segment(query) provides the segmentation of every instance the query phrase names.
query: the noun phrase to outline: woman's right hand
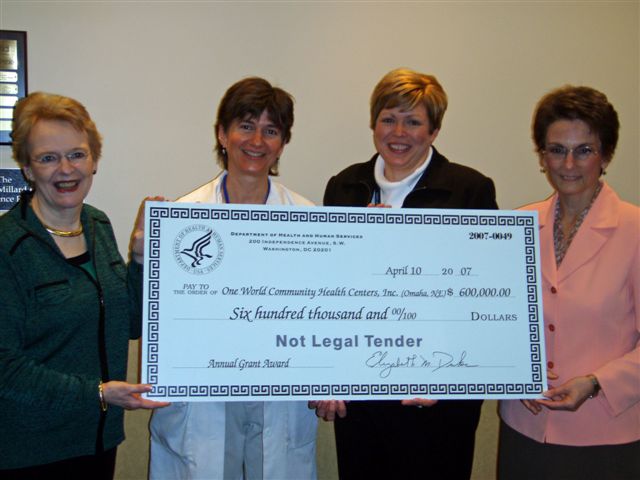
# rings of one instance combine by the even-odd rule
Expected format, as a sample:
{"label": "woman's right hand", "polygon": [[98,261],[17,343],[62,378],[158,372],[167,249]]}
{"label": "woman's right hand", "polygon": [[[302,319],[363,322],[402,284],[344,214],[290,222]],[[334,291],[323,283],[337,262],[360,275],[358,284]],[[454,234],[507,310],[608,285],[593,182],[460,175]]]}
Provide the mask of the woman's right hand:
{"label": "woman's right hand", "polygon": [[307,406],[311,409],[315,409],[317,417],[324,419],[326,421],[334,421],[336,416],[343,418],[345,417],[347,413],[346,402],[339,400],[326,400],[324,401],[309,401]]}
{"label": "woman's right hand", "polygon": [[[520,400],[521,402],[532,414],[537,415],[542,409],[542,405],[535,400],[524,399],[526,400]],[[557,380],[558,376],[550,370],[547,370],[547,380]]]}
{"label": "woman's right hand", "polygon": [[130,248],[131,257],[136,263],[141,264],[144,262],[144,231],[145,219],[144,215],[145,209],[145,201],[166,201],[166,198],[162,196],[147,196],[141,203],[138,210],[133,230],[131,235],[129,248]]}
{"label": "woman's right hand", "polygon": [[432,400],[424,398],[416,398],[412,399],[401,400],[401,404],[405,406],[415,406],[419,408],[426,407],[431,407],[438,403],[438,400]]}
{"label": "woman's right hand", "polygon": [[154,409],[168,406],[171,402],[161,402],[149,400],[142,397],[141,394],[152,390],[152,386],[148,384],[132,384],[120,381],[110,381],[102,384],[102,390],[104,399],[107,404],[119,406],[127,410],[146,409]]}

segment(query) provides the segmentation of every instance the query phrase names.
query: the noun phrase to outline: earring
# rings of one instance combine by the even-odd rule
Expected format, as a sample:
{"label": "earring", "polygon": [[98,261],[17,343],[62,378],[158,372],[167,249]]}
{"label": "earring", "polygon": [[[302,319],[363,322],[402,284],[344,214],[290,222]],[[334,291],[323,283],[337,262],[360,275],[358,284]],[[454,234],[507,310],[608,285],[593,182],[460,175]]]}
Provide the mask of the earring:
{"label": "earring", "polygon": [[28,191],[30,192],[34,192],[35,188],[35,185],[33,179],[23,170],[22,169],[22,173],[25,180],[28,186]]}
{"label": "earring", "polygon": [[546,169],[544,168],[540,168],[540,173],[546,173]]}
{"label": "earring", "polygon": [[222,154],[225,158],[227,155],[227,151],[225,147],[222,147],[221,152],[222,150]]}
{"label": "earring", "polygon": [[97,172],[97,169],[94,169],[92,173],[93,173],[94,176]]}

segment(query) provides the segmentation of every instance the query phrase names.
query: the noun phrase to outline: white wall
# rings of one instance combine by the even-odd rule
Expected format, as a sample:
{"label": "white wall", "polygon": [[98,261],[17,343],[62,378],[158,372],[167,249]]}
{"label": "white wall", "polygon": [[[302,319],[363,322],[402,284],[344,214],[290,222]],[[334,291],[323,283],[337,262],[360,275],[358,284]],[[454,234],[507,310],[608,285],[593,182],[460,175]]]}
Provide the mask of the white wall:
{"label": "white wall", "polygon": [[[590,85],[605,92],[619,112],[622,128],[618,150],[606,178],[623,198],[637,204],[640,200],[640,94],[639,1],[581,1],[280,2],[97,2],[0,0],[0,28],[28,31],[29,91],[42,90],[73,96],[86,104],[105,139],[104,156],[88,201],[109,213],[124,253],[137,205],[142,196],[158,193],[173,198],[210,179],[215,173],[212,126],[218,101],[228,86],[244,76],[259,74],[292,93],[297,101],[292,142],[281,159],[282,182],[319,203],[328,178],[348,165],[368,159],[373,150],[368,121],[368,98],[375,83],[389,70],[402,65],[438,76],[451,100],[436,147],[452,160],[472,166],[495,179],[500,206],[510,208],[545,197],[551,191],[539,171],[530,138],[530,119],[535,102],[550,89],[568,83]],[[13,166],[8,147],[0,147],[0,167]]]}
{"label": "white wall", "polygon": [[[368,122],[368,99],[373,86],[387,70],[403,65],[438,76],[451,101],[436,145],[449,159],[475,167],[495,179],[501,207],[511,208],[546,196],[549,190],[533,155],[529,127],[534,104],[547,90],[566,83],[587,84],[603,90],[617,108],[622,123],[621,141],[607,178],[626,200],[639,203],[639,2],[240,2],[46,2],[1,0],[0,28],[28,31],[29,91],[42,90],[70,95],[85,103],[105,138],[104,154],[89,201],[110,214],[121,245],[124,249],[138,201],[147,194],[181,195],[215,175],[212,124],[219,99],[230,84],[247,75],[261,75],[294,94],[297,102],[293,138],[282,159],[282,179],[290,187],[320,203],[326,179],[349,164],[367,159],[374,152]],[[3,146],[0,167],[13,166]]]}

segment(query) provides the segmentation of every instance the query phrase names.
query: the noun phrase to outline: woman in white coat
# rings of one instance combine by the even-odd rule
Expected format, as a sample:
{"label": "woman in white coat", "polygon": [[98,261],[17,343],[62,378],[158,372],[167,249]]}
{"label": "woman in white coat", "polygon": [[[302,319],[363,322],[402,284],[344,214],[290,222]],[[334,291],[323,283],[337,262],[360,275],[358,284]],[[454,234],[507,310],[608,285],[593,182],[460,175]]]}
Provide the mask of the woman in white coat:
{"label": "woman in white coat", "polygon": [[[175,403],[151,417],[151,443],[150,478],[154,480],[165,479],[312,479],[316,478],[316,441],[317,419],[305,402],[195,402],[191,403]],[[188,202],[282,205],[313,205],[310,201],[272,179],[277,173],[279,157],[290,139],[293,122],[293,99],[286,91],[272,86],[264,79],[253,77],[238,81],[228,89],[220,103],[216,124],[218,162],[225,169],[217,177],[178,200]]]}

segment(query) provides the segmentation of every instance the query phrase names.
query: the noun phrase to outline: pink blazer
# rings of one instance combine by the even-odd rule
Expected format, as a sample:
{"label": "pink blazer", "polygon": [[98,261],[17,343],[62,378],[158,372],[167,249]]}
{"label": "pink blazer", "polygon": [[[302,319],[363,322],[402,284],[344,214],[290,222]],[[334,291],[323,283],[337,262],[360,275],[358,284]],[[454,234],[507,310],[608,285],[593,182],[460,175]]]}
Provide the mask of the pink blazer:
{"label": "pink blazer", "polygon": [[499,409],[502,420],[519,432],[539,442],[579,446],[628,443],[640,439],[640,208],[622,201],[608,185],[604,184],[603,188],[573,240],[560,267],[556,268],[553,238],[554,211],[557,194],[542,202],[529,205],[522,209],[539,211],[542,282],[547,365],[560,377],[552,383],[559,385],[574,377],[594,373],[602,386],[602,392],[593,399],[589,399],[575,412],[543,410],[535,417],[518,401],[501,401]]}

